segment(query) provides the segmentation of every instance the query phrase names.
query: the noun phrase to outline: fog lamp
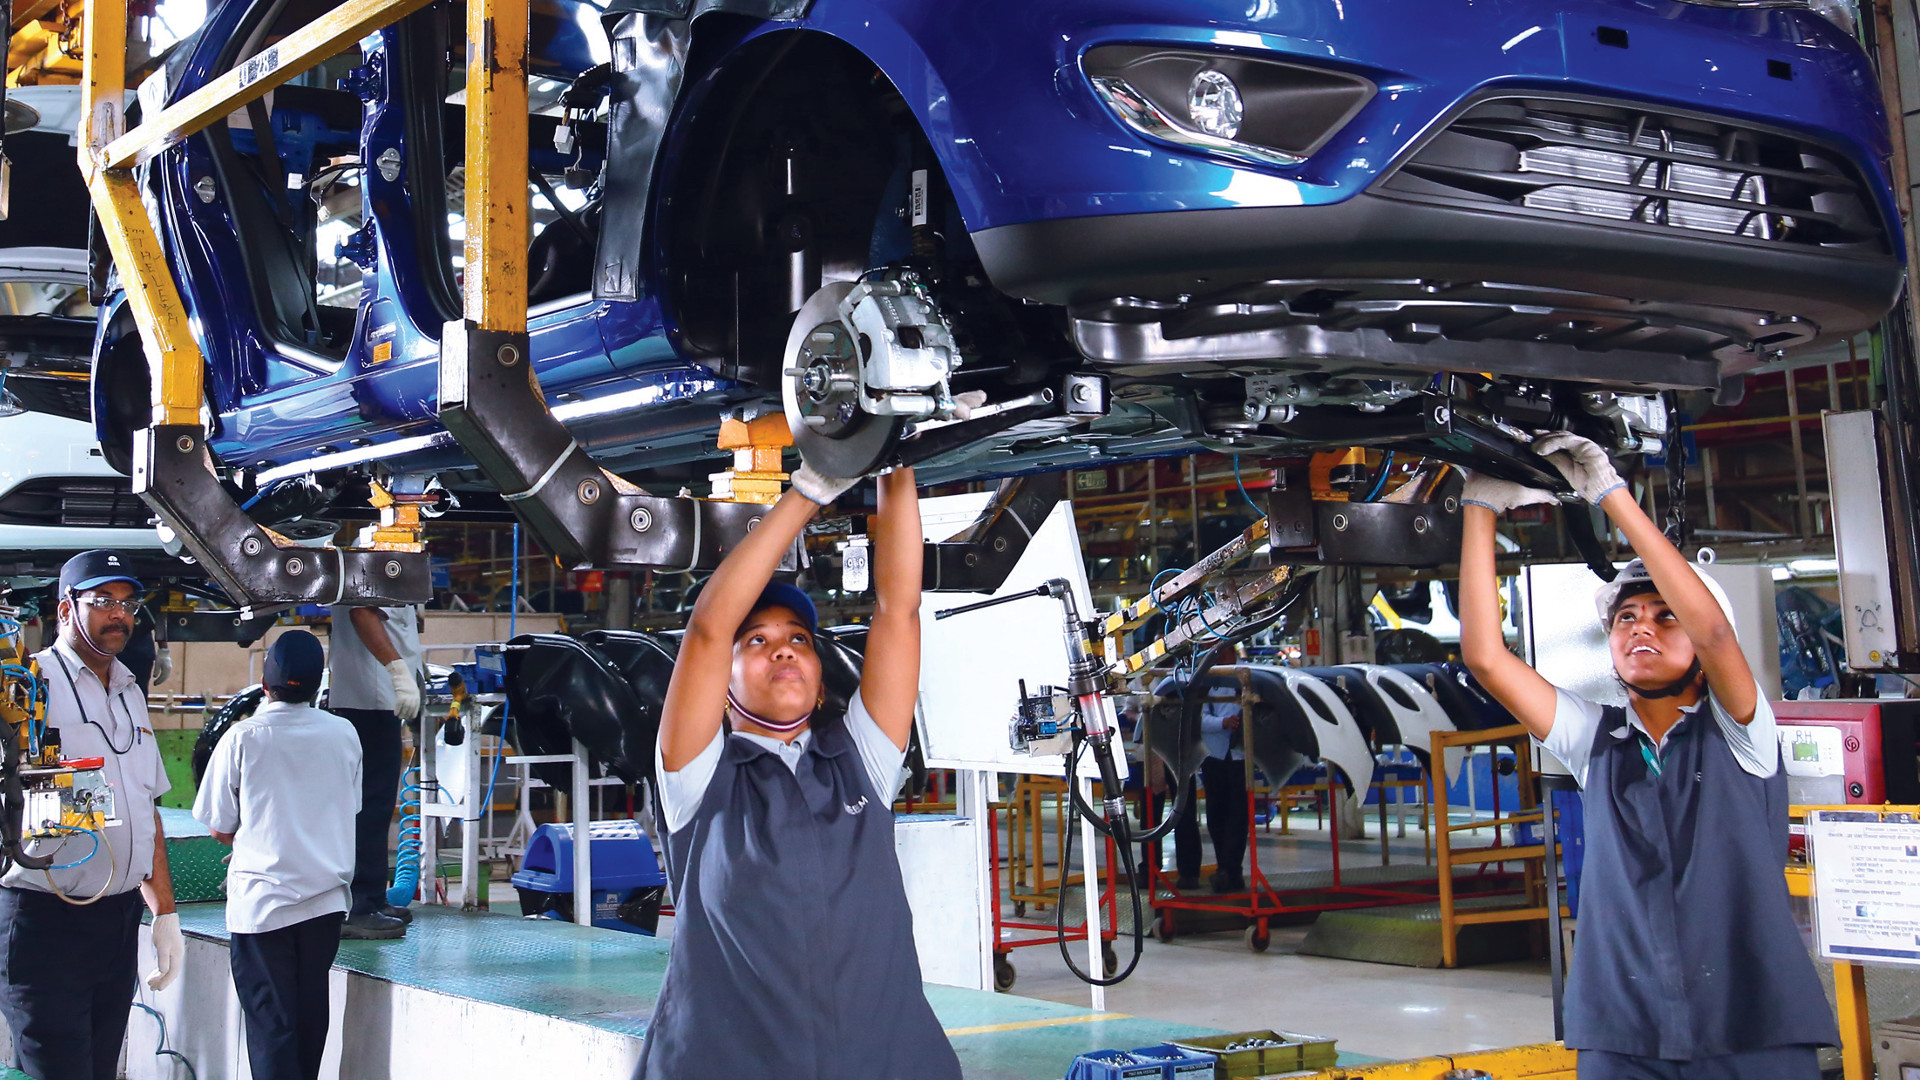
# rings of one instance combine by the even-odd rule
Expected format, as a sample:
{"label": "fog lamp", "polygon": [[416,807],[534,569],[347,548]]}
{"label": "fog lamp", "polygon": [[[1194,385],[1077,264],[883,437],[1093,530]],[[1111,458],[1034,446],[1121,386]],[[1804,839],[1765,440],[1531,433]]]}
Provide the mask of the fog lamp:
{"label": "fog lamp", "polygon": [[1195,74],[1190,84],[1188,96],[1188,108],[1189,118],[1197,129],[1209,135],[1224,139],[1234,139],[1238,135],[1243,117],[1243,102],[1238,88],[1228,76],[1217,70],[1208,69]]}

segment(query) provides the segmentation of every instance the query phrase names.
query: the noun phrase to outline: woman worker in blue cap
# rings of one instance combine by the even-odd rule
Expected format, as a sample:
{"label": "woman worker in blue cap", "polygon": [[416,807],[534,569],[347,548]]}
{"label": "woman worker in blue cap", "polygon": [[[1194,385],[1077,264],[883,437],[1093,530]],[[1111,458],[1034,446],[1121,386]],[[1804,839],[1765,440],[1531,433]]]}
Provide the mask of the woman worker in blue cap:
{"label": "woman worker in blue cap", "polygon": [[891,810],[918,695],[922,537],[913,472],[902,468],[879,477],[874,547],[876,596],[860,686],[843,716],[826,716],[815,605],[792,585],[768,584],[782,557],[818,510],[853,485],[802,467],[789,490],[708,579],[690,616],[662,711],[656,771],[677,920],[671,958],[635,1076],[663,1080],[776,1076],[789,1080],[944,1080],[961,1076],[958,1061],[924,995],[908,906],[895,853]]}
{"label": "woman worker in blue cap", "polygon": [[1583,788],[1586,828],[1581,925],[1565,1005],[1565,1044],[1577,1049],[1580,1080],[1818,1080],[1817,1046],[1837,1043],[1837,1028],[1791,913],[1783,871],[1787,853],[1787,795],[1772,714],[1741,651],[1725,594],[1685,559],[1638,506],[1599,445],[1569,433],[1555,433],[1534,444],[1587,502],[1602,508],[1639,556],[1594,598],[1627,706],[1601,705],[1550,683],[1507,650],[1500,630],[1494,550],[1494,515],[1517,506],[1556,501],[1550,493],[1476,475],[1466,483],[1460,579],[1461,655],[1477,677],[1572,774]]}

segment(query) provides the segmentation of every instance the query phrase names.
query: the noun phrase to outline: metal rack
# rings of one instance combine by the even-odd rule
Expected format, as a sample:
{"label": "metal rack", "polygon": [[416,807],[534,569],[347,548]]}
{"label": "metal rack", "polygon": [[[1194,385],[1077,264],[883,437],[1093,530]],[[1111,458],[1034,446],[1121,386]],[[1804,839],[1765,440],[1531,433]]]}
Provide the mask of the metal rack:
{"label": "metal rack", "polygon": [[[1332,859],[1332,881],[1328,885],[1286,889],[1275,884],[1260,867],[1259,844],[1253,841],[1258,798],[1252,755],[1243,753],[1249,838],[1248,888],[1245,892],[1218,895],[1205,899],[1183,896],[1155,864],[1147,868],[1154,914],[1154,935],[1164,942],[1177,936],[1177,911],[1240,916],[1249,921],[1243,937],[1249,949],[1263,953],[1270,944],[1269,921],[1278,916],[1388,905],[1432,902],[1432,894],[1387,886],[1347,882],[1343,876],[1335,766],[1328,764],[1328,806]],[[1240,687],[1235,698],[1244,716],[1251,716],[1256,699],[1251,682],[1251,669],[1243,665],[1218,665],[1210,673],[1234,675]],[[1383,847],[1386,842],[1383,811]],[[1153,820],[1144,822],[1151,829]]]}
{"label": "metal rack", "polygon": [[[1544,827],[1544,814],[1539,804],[1526,730],[1518,724],[1495,729],[1463,732],[1434,732],[1430,737],[1430,752],[1436,773],[1433,786],[1438,852],[1438,871],[1443,967],[1455,968],[1458,958],[1457,934],[1464,925],[1549,920],[1548,879],[1543,864],[1547,856],[1546,843],[1508,844],[1500,832],[1501,828]],[[1451,821],[1447,791],[1445,753],[1451,747],[1514,745],[1520,804],[1512,813],[1502,813],[1498,783],[1494,784],[1492,816],[1456,824]],[[1456,905],[1455,867],[1472,867],[1483,873],[1488,866],[1521,861],[1524,899],[1519,905],[1462,910]],[[1456,848],[1455,834],[1494,829],[1492,843]],[[1556,881],[1551,886],[1559,916],[1567,912],[1558,902]]]}

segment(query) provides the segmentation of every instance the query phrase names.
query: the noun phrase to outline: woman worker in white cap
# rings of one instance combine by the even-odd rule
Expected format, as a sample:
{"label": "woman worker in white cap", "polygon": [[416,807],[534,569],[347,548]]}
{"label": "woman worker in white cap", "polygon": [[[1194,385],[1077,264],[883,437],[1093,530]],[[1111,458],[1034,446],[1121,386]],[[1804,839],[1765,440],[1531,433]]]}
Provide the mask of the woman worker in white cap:
{"label": "woman worker in white cap", "polygon": [[1571,773],[1583,788],[1587,826],[1581,926],[1566,999],[1565,1045],[1578,1049],[1580,1080],[1818,1080],[1817,1046],[1837,1044],[1837,1028],[1792,917],[1783,872],[1787,849],[1787,798],[1772,714],[1740,650],[1727,597],[1677,550],[1638,506],[1599,445],[1559,432],[1540,439],[1533,448],[1558,468],[1581,498],[1602,508],[1639,556],[1594,598],[1627,706],[1602,705],[1551,684],[1506,649],[1500,629],[1494,550],[1494,516],[1516,506],[1556,501],[1550,493],[1478,475],[1466,483],[1460,582],[1461,655],[1474,674]]}

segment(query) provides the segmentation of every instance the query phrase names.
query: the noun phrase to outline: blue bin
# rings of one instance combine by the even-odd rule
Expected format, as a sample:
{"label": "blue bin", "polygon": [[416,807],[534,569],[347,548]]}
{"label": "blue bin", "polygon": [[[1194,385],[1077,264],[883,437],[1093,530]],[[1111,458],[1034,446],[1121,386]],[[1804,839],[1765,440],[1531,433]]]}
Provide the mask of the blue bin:
{"label": "blue bin", "polygon": [[1065,1080],[1201,1080],[1211,1080],[1215,1073],[1216,1057],[1212,1055],[1164,1044],[1130,1051],[1100,1050],[1076,1057]]}
{"label": "blue bin", "polygon": [[[1554,791],[1552,795],[1557,815],[1557,838],[1561,847],[1560,869],[1566,881],[1567,905],[1572,916],[1578,916],[1581,879],[1584,867],[1584,812],[1580,791]],[[1516,826],[1516,845],[1527,846],[1543,842],[1543,833],[1538,825],[1530,822]]]}
{"label": "blue bin", "polygon": [[[592,866],[590,893],[593,910],[591,926],[654,935],[667,882],[647,834],[636,820],[608,820],[589,824]],[[521,867],[510,879],[519,894],[522,915],[573,920],[573,827],[570,823],[541,825],[529,842]]]}
{"label": "blue bin", "polygon": [[475,649],[475,663],[455,665],[461,672],[471,693],[501,693],[505,691],[506,675],[504,652],[499,648],[482,646]]}

